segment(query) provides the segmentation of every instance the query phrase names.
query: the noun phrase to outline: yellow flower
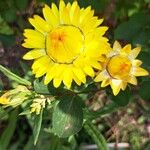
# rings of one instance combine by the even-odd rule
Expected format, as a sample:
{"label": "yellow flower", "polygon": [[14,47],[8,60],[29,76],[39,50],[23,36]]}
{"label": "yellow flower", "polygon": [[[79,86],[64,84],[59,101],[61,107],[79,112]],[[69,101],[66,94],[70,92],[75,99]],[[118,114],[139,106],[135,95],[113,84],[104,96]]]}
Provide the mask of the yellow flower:
{"label": "yellow flower", "polygon": [[31,108],[30,112],[33,113],[35,112],[37,115],[40,114],[41,111],[44,107],[45,109],[45,103],[47,102],[47,98],[46,100],[42,95],[40,98],[37,98],[33,100],[33,102],[30,107],[31,107]]}
{"label": "yellow flower", "polygon": [[0,104],[5,105],[5,107],[6,107],[10,106],[15,107],[22,104],[24,101],[28,99],[28,96],[32,94],[25,86],[20,85],[15,88],[17,89],[14,89],[10,90],[3,94],[0,98]]}
{"label": "yellow flower", "polygon": [[5,94],[1,96],[0,99],[0,104],[5,105],[9,104],[10,100],[9,97],[8,99],[6,94]]}
{"label": "yellow flower", "polygon": [[131,45],[129,44],[125,46],[122,48],[120,44],[116,41],[113,46],[113,50],[107,55],[106,61],[103,65],[103,69],[102,70],[97,76],[95,79],[95,83],[96,82],[102,81],[101,86],[102,87],[106,87],[104,86],[110,85],[113,91],[113,94],[116,95],[119,93],[120,89],[125,90],[128,82],[134,85],[137,85],[137,80],[135,76],[145,76],[149,74],[146,70],[140,67],[140,66],[142,63],[140,60],[136,59],[135,59],[139,53],[141,49],[140,47],[137,47],[132,50],[131,49]]}
{"label": "yellow flower", "polygon": [[94,12],[90,6],[86,8],[79,8],[77,1],[74,1],[73,4],[68,3],[66,5],[63,0],[60,0],[59,8],[58,9],[54,3],[52,3],[51,8],[46,5],[43,9],[43,13],[44,19],[37,15],[34,15],[34,17],[29,19],[29,21],[35,29],[25,29],[24,33],[25,39],[22,45],[27,48],[31,49],[23,58],[27,60],[34,60],[32,67],[33,72],[36,78],[40,77],[45,75],[44,83],[47,84],[53,80],[54,87],[59,87],[62,81],[66,87],[70,88],[73,81],[74,81],[79,85],[86,82],[86,76],[94,77],[95,74],[93,68],[100,69],[102,68],[99,62],[103,60],[103,54],[105,54],[109,51],[110,47],[108,43],[108,39],[103,36],[108,28],[105,26],[100,26],[104,19],[98,19],[98,17],[94,17]]}

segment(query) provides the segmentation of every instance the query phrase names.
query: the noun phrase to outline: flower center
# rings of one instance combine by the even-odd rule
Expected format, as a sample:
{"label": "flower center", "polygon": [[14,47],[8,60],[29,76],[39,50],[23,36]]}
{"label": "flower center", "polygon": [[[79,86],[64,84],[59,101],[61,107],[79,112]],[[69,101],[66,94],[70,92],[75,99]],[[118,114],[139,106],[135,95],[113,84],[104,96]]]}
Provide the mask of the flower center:
{"label": "flower center", "polygon": [[107,70],[112,77],[115,78],[120,79],[124,79],[128,77],[131,67],[131,63],[126,57],[120,56],[116,55],[118,56],[113,56],[109,61],[107,65]]}
{"label": "flower center", "polygon": [[59,63],[68,64],[73,63],[74,60],[83,52],[84,48],[84,36],[82,32],[79,28],[72,25],[62,25],[54,29],[47,35],[46,42],[46,51],[49,56],[54,62]]}

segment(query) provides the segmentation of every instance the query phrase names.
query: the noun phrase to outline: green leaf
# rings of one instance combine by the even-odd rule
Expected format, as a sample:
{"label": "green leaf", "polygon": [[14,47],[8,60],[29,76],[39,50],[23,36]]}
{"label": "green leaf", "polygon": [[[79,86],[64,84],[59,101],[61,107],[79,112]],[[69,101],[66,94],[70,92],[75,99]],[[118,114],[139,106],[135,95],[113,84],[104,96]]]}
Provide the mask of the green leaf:
{"label": "green leaf", "polygon": [[43,109],[40,113],[40,115],[36,115],[35,117],[33,130],[34,140],[34,144],[35,146],[38,140],[39,134],[41,129],[42,119],[43,113]]}
{"label": "green leaf", "polygon": [[1,65],[0,66],[0,71],[10,79],[16,81],[18,83],[29,86],[32,84],[30,82],[24,79],[13,73]]}
{"label": "green leaf", "polygon": [[150,35],[149,37],[150,29],[149,31],[150,18],[147,14],[143,13],[138,13],[134,15],[129,19],[129,21],[124,22],[119,25],[116,29],[114,33],[114,36],[116,40],[119,39],[125,40],[131,43],[132,42],[134,44],[148,44]]}
{"label": "green leaf", "polygon": [[143,52],[143,51],[139,54],[138,59],[140,59],[143,63],[142,65],[145,69],[150,70],[150,63],[149,59],[150,57],[150,53],[147,52]]}
{"label": "green leaf", "polygon": [[81,98],[79,96],[69,95],[61,98],[59,103],[58,103],[54,109],[53,115],[52,118],[52,122],[53,132],[59,136],[60,137],[68,137],[79,132],[82,127],[83,119],[83,113],[82,109]]}
{"label": "green leaf", "polygon": [[140,25],[138,24],[133,23],[135,22],[124,22],[120,24],[115,31],[114,35],[115,37],[115,39],[123,39],[129,42],[130,41],[132,41],[133,37],[137,36],[136,35],[140,30]]}
{"label": "green leaf", "polygon": [[28,0],[20,0],[22,1],[18,0],[14,0],[15,3],[17,8],[23,11],[23,9],[24,11],[27,6],[28,2]]}
{"label": "green leaf", "polygon": [[[16,12],[17,12],[16,8],[12,7],[8,8],[10,9],[4,10],[1,14],[2,16],[5,20],[6,21],[9,23],[12,23],[16,21],[17,20],[17,16]],[[13,3],[12,5],[14,5]]]}
{"label": "green leaf", "polygon": [[0,34],[11,35],[13,34],[13,31],[6,22],[1,16],[0,14]]}
{"label": "green leaf", "polygon": [[1,41],[4,46],[5,47],[9,47],[15,44],[15,36],[13,35],[8,35],[0,34],[0,42],[1,44]]}
{"label": "green leaf", "polygon": [[6,109],[5,111],[3,107],[0,107],[0,119],[2,119],[7,116],[9,115],[7,114]]}
{"label": "green leaf", "polygon": [[80,6],[85,8],[86,7],[91,6],[93,10],[94,9],[97,13],[99,13],[107,6],[108,2],[108,0],[78,0]]}
{"label": "green leaf", "polygon": [[131,93],[129,89],[124,90],[126,91],[120,91],[118,95],[116,96],[112,95],[110,96],[112,101],[114,102],[120,106],[126,106],[129,102],[131,97]]}
{"label": "green leaf", "polygon": [[87,132],[92,138],[95,143],[96,143],[97,147],[97,149],[102,150],[108,150],[107,143],[104,137],[98,130],[96,127],[97,126],[95,126],[90,122],[86,121],[84,124],[84,127]]}
{"label": "green leaf", "polygon": [[35,89],[36,93],[50,95],[56,95],[56,96],[64,94],[66,92],[67,92],[69,91],[61,87],[55,88],[52,83],[50,83],[47,85],[44,84],[44,80],[41,78],[37,79],[34,81],[34,91]]}
{"label": "green leaf", "polygon": [[150,99],[150,81],[144,81],[141,85],[139,91],[140,96],[145,100],[146,100]]}
{"label": "green leaf", "polygon": [[24,111],[19,114],[20,115],[27,115],[31,114],[31,113],[30,109],[28,109]]}
{"label": "green leaf", "polygon": [[36,93],[43,94],[50,94],[49,90],[47,85],[44,85],[43,80],[37,79],[34,81],[34,91],[35,89]]}
{"label": "green leaf", "polygon": [[16,126],[18,113],[18,109],[14,110],[11,114],[10,112],[9,122],[8,125],[2,134],[0,138],[0,149],[3,150],[7,150],[7,148],[14,133]]}
{"label": "green leaf", "polygon": [[3,83],[0,77],[0,93],[3,89]]}
{"label": "green leaf", "polygon": [[102,117],[107,114],[111,114],[113,112],[117,111],[119,107],[120,108],[121,107],[117,104],[113,102],[112,102],[108,104],[98,110],[94,112],[86,109],[84,109],[84,115],[86,119],[95,119],[99,117]]}

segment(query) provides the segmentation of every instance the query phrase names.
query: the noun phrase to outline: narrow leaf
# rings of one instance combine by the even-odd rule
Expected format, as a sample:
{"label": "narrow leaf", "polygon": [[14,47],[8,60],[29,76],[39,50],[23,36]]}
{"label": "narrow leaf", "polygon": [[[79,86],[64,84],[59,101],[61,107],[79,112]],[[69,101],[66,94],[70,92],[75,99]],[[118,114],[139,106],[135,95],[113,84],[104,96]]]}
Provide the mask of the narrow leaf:
{"label": "narrow leaf", "polygon": [[40,114],[41,115],[36,115],[35,117],[33,130],[34,140],[34,144],[35,146],[38,140],[39,134],[41,129],[42,119],[43,113],[43,109]]}
{"label": "narrow leaf", "polygon": [[7,148],[14,133],[16,126],[17,119],[18,113],[18,109],[15,110],[10,114],[8,126],[6,128],[0,138],[0,149],[3,150],[7,150]]}
{"label": "narrow leaf", "polygon": [[29,86],[32,84],[30,82],[24,79],[13,73],[1,65],[0,66],[0,71],[10,79],[15,81],[21,84]]}
{"label": "narrow leaf", "polygon": [[86,121],[84,125],[84,127],[88,134],[90,135],[97,146],[97,149],[100,150],[108,150],[107,143],[104,137],[103,136],[94,125],[90,122]]}

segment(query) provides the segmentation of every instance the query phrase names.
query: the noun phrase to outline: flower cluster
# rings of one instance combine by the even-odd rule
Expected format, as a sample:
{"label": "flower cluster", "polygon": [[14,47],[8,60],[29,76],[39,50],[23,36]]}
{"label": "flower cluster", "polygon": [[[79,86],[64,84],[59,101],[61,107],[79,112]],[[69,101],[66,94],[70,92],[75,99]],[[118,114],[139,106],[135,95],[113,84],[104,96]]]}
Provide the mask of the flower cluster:
{"label": "flower cluster", "polygon": [[[108,40],[104,35],[108,28],[105,26],[101,26],[103,19],[98,19],[98,17],[94,16],[94,12],[90,6],[86,8],[80,8],[76,0],[71,4],[69,3],[65,4],[63,0],[60,0],[59,9],[53,2],[50,9],[50,7],[46,5],[43,9],[43,13],[44,19],[37,15],[34,15],[33,18],[29,18],[29,21],[34,28],[35,29],[25,29],[24,32],[25,39],[22,45],[26,48],[30,48],[30,51],[22,57],[27,60],[34,60],[32,67],[32,70],[36,78],[44,76],[44,83],[47,84],[53,81],[53,85],[57,88],[63,83],[67,88],[71,88],[73,81],[79,86],[86,83],[86,77],[89,76],[96,79],[93,80],[96,82],[102,81],[101,86],[104,87],[110,85],[113,91],[114,95],[116,95],[119,93],[120,89],[124,90],[129,82],[130,83],[136,85],[137,83],[135,76],[143,76],[148,75],[148,72],[140,67],[142,61],[135,59],[139,52],[140,52],[140,48],[138,47],[132,50],[130,44],[122,48],[118,42],[115,42],[112,49],[109,44]],[[96,72],[98,69],[98,75]]]}
{"label": "flower cluster", "polygon": [[46,99],[43,97],[35,99],[34,98],[33,102],[30,107],[31,107],[31,112],[30,110],[31,113],[35,112],[37,115],[40,114],[41,110],[44,108],[45,108]]}

